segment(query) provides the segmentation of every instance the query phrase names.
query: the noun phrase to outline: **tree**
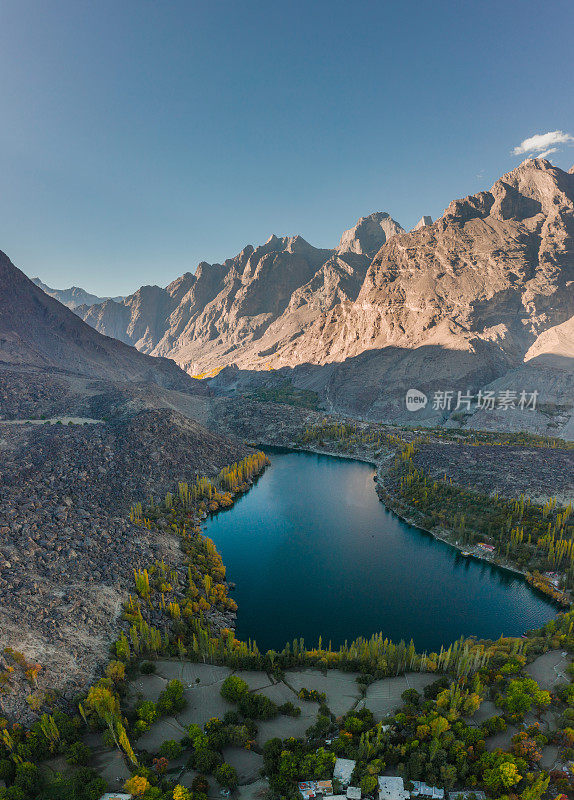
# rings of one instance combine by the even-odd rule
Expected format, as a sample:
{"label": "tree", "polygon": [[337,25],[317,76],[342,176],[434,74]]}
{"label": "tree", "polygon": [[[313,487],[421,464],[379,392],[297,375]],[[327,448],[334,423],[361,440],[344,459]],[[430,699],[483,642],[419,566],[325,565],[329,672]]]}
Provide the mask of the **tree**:
{"label": "tree", "polygon": [[199,772],[208,774],[213,772],[221,762],[221,757],[219,753],[206,747],[201,747],[196,749],[192,756],[194,768]]}
{"label": "tree", "polygon": [[74,765],[86,765],[91,757],[91,749],[81,741],[77,741],[70,745],[66,753],[66,759],[69,764]]}
{"label": "tree", "polygon": [[222,697],[230,702],[238,702],[243,697],[247,695],[249,691],[249,685],[242,679],[235,675],[230,675],[223,682],[220,692]]}
{"label": "tree", "polygon": [[180,756],[183,750],[182,745],[178,742],[174,740],[167,740],[162,743],[159,749],[159,754],[170,760],[174,760]]}
{"label": "tree", "polygon": [[158,699],[157,706],[159,713],[164,714],[173,714],[182,711],[185,707],[187,703],[184,693],[184,688],[182,684],[179,680],[175,679],[168,683],[166,687],[161,693]]}
{"label": "tree", "polygon": [[146,777],[141,775],[135,775],[127,780],[124,785],[124,788],[127,793],[131,794],[135,797],[140,797],[152,786]]}
{"label": "tree", "polygon": [[120,661],[112,661],[107,665],[105,673],[107,677],[111,679],[115,683],[119,683],[125,680],[125,664]]}
{"label": "tree", "polygon": [[360,787],[363,794],[368,795],[374,792],[378,784],[377,777],[374,775],[367,774],[362,777],[360,784]]}
{"label": "tree", "polygon": [[524,790],[521,796],[522,800],[540,800],[546,791],[550,782],[550,777],[545,777],[541,775],[536,778],[532,784]]}
{"label": "tree", "polygon": [[503,700],[503,705],[510,714],[522,716],[530,710],[533,704],[540,709],[549,705],[551,700],[549,692],[541,690],[535,680],[530,678],[518,678],[510,681],[507,692]]}
{"label": "tree", "polygon": [[450,725],[447,719],[441,716],[439,716],[430,721],[430,727],[433,737],[437,737],[449,730]]}
{"label": "tree", "polygon": [[152,701],[146,700],[148,701],[143,701],[138,704],[135,709],[137,717],[148,725],[154,724],[158,717],[158,712],[155,703]]}
{"label": "tree", "polygon": [[238,778],[236,770],[231,764],[223,763],[215,770],[215,777],[220,785],[233,790],[238,784]]}
{"label": "tree", "polygon": [[16,765],[14,784],[27,793],[33,795],[37,795],[41,785],[41,777],[39,769],[35,764],[26,761]]}
{"label": "tree", "polygon": [[178,784],[173,791],[173,800],[192,800],[192,793],[187,789],[181,785]]}
{"label": "tree", "polygon": [[517,784],[521,778],[515,763],[511,761],[502,760],[503,753],[493,767],[485,771],[483,776],[484,782],[487,788],[494,793],[504,789],[508,789]]}
{"label": "tree", "polygon": [[70,775],[67,781],[70,792],[70,797],[74,800],[98,800],[107,789],[107,782],[92,769],[86,767],[82,767]]}

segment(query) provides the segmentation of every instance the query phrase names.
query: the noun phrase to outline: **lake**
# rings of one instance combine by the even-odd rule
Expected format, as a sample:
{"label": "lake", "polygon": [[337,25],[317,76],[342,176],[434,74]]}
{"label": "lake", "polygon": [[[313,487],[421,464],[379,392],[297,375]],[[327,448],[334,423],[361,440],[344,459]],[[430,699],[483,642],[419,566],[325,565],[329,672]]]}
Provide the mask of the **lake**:
{"label": "lake", "polygon": [[309,453],[267,450],[272,462],[253,488],[231,508],[205,521],[205,534],[213,539],[227,567],[227,580],[237,584],[231,595],[238,603],[237,636],[242,639],[254,639],[261,650],[282,649],[286,641],[303,637],[307,646],[316,644],[320,635],[325,646],[330,640],[334,646],[380,631],[395,641],[413,639],[418,650],[435,650],[465,634],[495,639],[502,635],[521,635],[525,630],[540,626],[556,615],[557,608],[513,573],[474,559],[463,557],[454,549],[400,520],[378,500],[373,479],[374,468],[364,463]]}

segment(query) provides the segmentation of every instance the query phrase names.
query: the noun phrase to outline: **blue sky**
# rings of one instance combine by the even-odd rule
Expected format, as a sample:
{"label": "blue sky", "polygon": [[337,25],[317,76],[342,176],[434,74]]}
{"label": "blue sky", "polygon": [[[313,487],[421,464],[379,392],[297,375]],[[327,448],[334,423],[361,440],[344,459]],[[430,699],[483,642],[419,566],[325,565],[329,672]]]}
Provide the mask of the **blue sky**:
{"label": "blue sky", "polygon": [[[526,138],[553,130],[574,136],[573,2],[519,0],[460,2],[251,2],[159,0],[0,0],[0,246],[22,270],[60,288],[76,284],[101,294],[126,293],[145,283],[165,284],[202,260],[219,261],[270,236],[299,233],[316,246],[334,247],[342,231],[373,210],[386,210],[408,229],[424,214],[440,215],[450,200],[486,188],[525,157],[511,153]],[[566,170],[574,163],[572,142],[564,142],[549,158]]]}

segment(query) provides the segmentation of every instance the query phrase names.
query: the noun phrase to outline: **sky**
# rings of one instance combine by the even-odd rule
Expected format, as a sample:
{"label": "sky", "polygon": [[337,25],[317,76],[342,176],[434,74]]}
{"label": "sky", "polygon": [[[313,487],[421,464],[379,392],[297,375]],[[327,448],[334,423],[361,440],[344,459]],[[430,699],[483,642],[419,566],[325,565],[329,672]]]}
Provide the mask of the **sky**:
{"label": "sky", "polygon": [[374,210],[387,211],[408,230],[425,213],[437,218],[452,199],[484,189],[531,154],[546,152],[554,164],[568,170],[574,162],[574,2],[550,0],[543,5],[532,0],[379,2],[280,2],[165,0],[0,0],[0,248],[25,272],[59,289],[75,284],[101,295],[127,294],[143,284],[164,284],[203,261],[214,262],[233,256],[247,244],[262,244],[271,235],[300,235],[318,247],[335,247],[343,230]]}

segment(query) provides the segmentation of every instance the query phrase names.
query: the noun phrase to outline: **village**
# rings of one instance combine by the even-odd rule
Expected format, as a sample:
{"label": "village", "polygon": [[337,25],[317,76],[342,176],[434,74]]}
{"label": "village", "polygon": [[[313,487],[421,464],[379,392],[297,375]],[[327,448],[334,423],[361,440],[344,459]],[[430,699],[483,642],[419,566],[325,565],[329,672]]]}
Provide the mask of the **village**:
{"label": "village", "polygon": [[[309,800],[313,798],[328,798],[335,800],[363,800],[362,788],[350,785],[353,773],[356,766],[356,761],[344,758],[337,758],[334,767],[333,780],[326,780],[299,782],[298,788],[303,800]],[[403,777],[389,776],[379,776],[378,783],[377,800],[408,800],[414,798],[437,800],[445,800],[445,790],[417,781],[412,782],[412,789],[406,789]],[[464,800],[471,797],[481,800],[486,796],[482,792],[476,793],[458,792],[452,797]],[[335,793],[335,786],[339,793]]]}

